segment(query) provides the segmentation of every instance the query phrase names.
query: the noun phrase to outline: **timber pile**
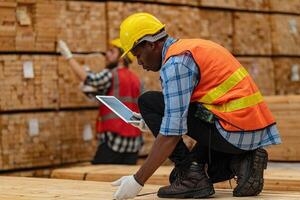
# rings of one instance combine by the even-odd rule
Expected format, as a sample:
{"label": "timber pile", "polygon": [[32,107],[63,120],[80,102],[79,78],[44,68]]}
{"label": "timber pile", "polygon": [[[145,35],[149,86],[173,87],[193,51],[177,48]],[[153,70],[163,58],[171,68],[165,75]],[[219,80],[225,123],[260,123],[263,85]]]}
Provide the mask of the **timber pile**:
{"label": "timber pile", "polygon": [[233,17],[234,21],[233,27],[234,25],[233,42],[233,53],[240,55],[271,55],[271,33],[269,21],[269,15],[265,14],[243,13],[238,12],[234,12]]}
{"label": "timber pile", "polygon": [[273,54],[276,55],[295,55],[300,56],[300,16],[288,15],[281,15],[277,14],[271,16],[272,39]]}
{"label": "timber pile", "polygon": [[237,57],[237,58],[242,65],[242,66],[246,68],[246,69],[253,79],[263,95],[274,95],[275,93],[274,72],[274,68],[273,63],[271,58],[267,58],[247,57]]}
{"label": "timber pile", "polygon": [[270,1],[269,2],[270,10],[275,11],[290,13],[295,13],[300,14],[300,1],[298,0],[289,0],[287,4],[286,0],[272,0]]}
{"label": "timber pile", "polygon": [[[138,170],[140,166],[120,165],[89,165],[91,166],[86,166],[66,168],[56,169],[52,171],[51,178],[93,181],[111,182],[121,177],[126,175],[133,174]],[[276,163],[269,163],[264,175],[265,179],[265,183],[264,190],[283,191],[300,191],[300,175],[299,164],[295,164],[289,163],[290,164]],[[146,184],[165,185],[169,185],[168,178],[170,173],[174,166],[161,166],[147,182]],[[216,188],[231,189],[229,181],[224,182],[215,184]],[[231,183],[235,184],[235,180],[231,180]]]}
{"label": "timber pile", "polygon": [[92,110],[90,111],[69,111],[59,113],[59,118],[62,125],[60,128],[61,134],[61,163],[73,163],[83,161],[90,161],[93,157],[96,151],[97,146],[97,142],[95,139],[95,123],[97,115],[97,110]]}
{"label": "timber pile", "polygon": [[22,55],[0,55],[0,78],[1,86],[0,111],[32,109],[41,109],[58,108],[58,96],[57,92],[58,88],[57,62],[56,57],[52,56]]}
{"label": "timber pile", "polygon": [[[98,103],[91,99],[86,96],[81,90],[80,84],[82,84],[76,75],[75,75],[67,61],[64,58],[60,57],[58,59],[58,74],[59,96],[59,104],[60,108],[65,108],[70,107],[74,108],[77,107],[93,107],[98,105]],[[105,60],[104,56],[100,55],[91,55],[87,56],[76,56],[75,59],[84,67],[89,69],[94,72],[99,72],[104,68],[105,64]]]}
{"label": "timber pile", "polygon": [[292,95],[287,96],[274,96],[264,97],[275,118],[277,123],[277,127],[279,128],[280,134],[282,140],[282,144],[274,146],[269,149],[267,149],[269,153],[269,159],[279,161],[300,161],[300,152],[299,143],[300,139],[299,134],[300,127],[299,123],[300,109],[300,96]]}
{"label": "timber pile", "polygon": [[77,111],[53,112],[33,113],[11,114],[4,114],[0,115],[1,139],[0,149],[2,150],[2,154],[0,169],[2,170],[26,168],[55,165],[73,162],[86,161],[91,160],[96,150],[94,123],[97,111],[92,110],[90,111]]}
{"label": "timber pile", "polygon": [[101,2],[97,2],[71,1],[60,1],[60,14],[58,18],[60,23],[59,32],[57,36],[59,39],[63,39],[70,47],[71,51],[78,52],[85,52],[106,51],[106,26],[105,7],[105,3]]}
{"label": "timber pile", "polygon": [[2,166],[0,166],[0,170],[7,169],[27,168],[31,167],[52,165],[56,164],[60,164],[60,141],[59,120],[53,112],[47,113],[15,114],[1,115],[0,118],[2,149]]}
{"label": "timber pile", "polygon": [[293,94],[300,94],[300,58],[273,58],[274,68],[274,76],[275,80],[276,94],[284,95]]}
{"label": "timber pile", "polygon": [[[106,28],[105,7],[105,3],[82,2],[70,1],[63,1],[47,0],[43,1],[23,0],[22,1],[12,0],[12,1],[0,3],[0,51],[22,51],[51,52],[56,52],[56,43],[57,39],[64,39],[69,45],[71,50],[77,52],[84,52],[105,51],[106,47]],[[90,33],[92,29],[93,34]]]}
{"label": "timber pile", "polygon": [[[116,187],[112,187],[109,183],[88,181],[70,180],[41,179],[37,178],[8,177],[0,177],[0,181],[6,183],[1,185],[0,190],[0,199],[12,199],[17,200],[26,199],[37,200],[42,199],[49,200],[47,199],[68,200],[74,199],[81,200],[85,200],[112,199],[112,194],[116,191]],[[300,199],[300,192],[275,192],[266,191],[260,194],[259,198],[267,200]],[[147,200],[159,199],[156,194],[160,186],[158,185],[145,185],[139,194],[141,195],[134,199]],[[228,200],[232,199],[232,194],[231,190],[216,190],[215,198],[222,200]],[[257,197],[247,197],[247,199],[257,199]]]}
{"label": "timber pile", "polygon": [[269,1],[267,0],[246,0],[248,1],[240,0],[201,0],[199,4],[201,5],[199,6],[217,7],[222,8],[226,8],[238,10],[248,10],[265,11],[269,10]]}

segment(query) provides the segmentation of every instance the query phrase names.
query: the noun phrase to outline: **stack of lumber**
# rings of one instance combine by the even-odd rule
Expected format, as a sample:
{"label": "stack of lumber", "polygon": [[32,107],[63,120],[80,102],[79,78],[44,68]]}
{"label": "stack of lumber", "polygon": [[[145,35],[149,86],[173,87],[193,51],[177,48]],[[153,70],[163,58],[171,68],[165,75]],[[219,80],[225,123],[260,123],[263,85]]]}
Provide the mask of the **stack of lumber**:
{"label": "stack of lumber", "polygon": [[78,111],[60,112],[59,115],[60,123],[63,125],[60,127],[61,135],[61,163],[73,163],[81,161],[90,161],[93,157],[96,151],[97,143],[95,139],[95,123],[97,115],[97,111],[92,110],[90,111]]}
{"label": "stack of lumber", "polygon": [[58,16],[59,26],[59,32],[57,37],[66,41],[72,51],[79,52],[86,52],[105,51],[106,47],[106,26],[105,3],[101,2],[97,2],[71,1],[60,1],[60,15]]}
{"label": "stack of lumber", "polygon": [[[60,57],[58,60],[58,74],[59,96],[59,108],[66,108],[70,107],[74,108],[79,107],[93,107],[97,106],[97,102],[93,101],[93,100],[88,98],[81,90],[80,86],[81,82],[72,70],[68,63],[64,58]],[[94,55],[76,56],[75,59],[84,67],[89,69],[94,72],[99,72],[104,68],[105,64],[105,57],[101,55]]]}
{"label": "stack of lumber", "polygon": [[0,148],[2,152],[1,155],[0,170],[6,170],[47,166],[48,166],[81,161],[88,161],[92,159],[96,149],[94,122],[98,111],[93,110],[89,111],[69,111],[53,112],[31,113],[9,114],[4,114],[0,115],[0,124],[1,130],[0,134],[1,140]]}
{"label": "stack of lumber", "polygon": [[[69,44],[72,51],[79,52],[85,52],[104,51],[106,48],[106,28],[105,7],[105,3],[101,3],[70,1],[63,1],[47,0],[43,1],[27,0],[12,0],[5,2],[1,2],[0,7],[0,51],[8,52],[21,51],[50,52],[56,52],[56,39],[63,39]],[[93,34],[90,33],[92,29]]]}
{"label": "stack of lumber", "polygon": [[287,55],[300,56],[300,16],[296,15],[284,15],[276,14],[271,16],[272,40],[272,51],[274,55]]}
{"label": "stack of lumber", "polygon": [[58,92],[57,94],[58,86],[57,63],[56,57],[52,56],[26,55],[0,55],[0,79],[2,91],[1,90],[0,105],[0,111],[11,110],[37,109],[48,108],[57,108],[58,104]]}
{"label": "stack of lumber", "polygon": [[39,166],[45,166],[49,165],[60,164],[60,125],[59,127],[60,122],[55,113],[49,113],[45,113],[15,114],[0,115],[1,136],[2,160],[3,158],[1,169],[10,169],[25,168]]}
{"label": "stack of lumber", "polygon": [[274,146],[268,149],[269,155],[269,160],[284,161],[300,161],[300,153],[299,142],[300,138],[299,133],[300,127],[299,123],[300,111],[300,95],[290,95],[288,96],[273,96],[265,97],[266,102],[267,102],[269,107],[274,115],[280,134],[282,140],[282,144]]}
{"label": "stack of lumber", "polygon": [[211,7],[225,8],[239,10],[248,10],[265,11],[269,10],[269,1],[267,0],[250,0],[246,1],[242,0],[200,0],[200,6]]}
{"label": "stack of lumber", "polygon": [[293,94],[300,94],[300,58],[273,58],[274,68],[274,74],[275,84],[276,94],[284,95]]}
{"label": "stack of lumber", "polygon": [[[113,194],[117,188],[110,185],[110,183],[98,182],[90,181],[68,180],[43,179],[35,178],[11,177],[0,177],[0,181],[5,183],[0,186],[0,198],[5,199],[12,199],[17,200],[26,199],[37,200],[42,199],[49,200],[47,199],[68,200],[74,199],[81,200],[86,200],[111,199]],[[287,199],[294,200],[300,198],[300,192],[285,192],[265,191],[260,194],[259,198],[267,200],[278,200]],[[144,200],[148,200],[159,199],[156,193],[160,186],[158,185],[145,185],[139,194],[135,199]],[[222,200],[228,200],[232,199],[232,190],[216,190],[215,198]],[[247,197],[247,199],[257,199],[257,197]]]}
{"label": "stack of lumber", "polygon": [[[96,181],[111,182],[123,176],[124,176],[136,173],[140,166],[124,165],[95,165],[93,166],[82,166],[66,168],[59,168],[52,171],[51,178],[60,179],[84,180],[89,181]],[[295,164],[291,163],[287,164],[281,163],[269,163],[264,175],[265,181],[264,189],[268,190],[279,191],[300,191],[300,173],[299,164]],[[150,178],[147,182],[147,184],[165,185],[169,185],[168,178],[170,173],[174,166],[161,166]],[[229,181],[224,182],[215,184],[216,188],[231,189]],[[235,180],[231,180],[231,184],[235,184]]]}
{"label": "stack of lumber", "polygon": [[233,53],[240,55],[271,55],[271,33],[269,21],[269,15],[265,14],[243,13],[239,12],[235,12],[233,15],[234,28],[233,39]]}
{"label": "stack of lumber", "polygon": [[242,65],[242,66],[246,68],[246,69],[253,79],[263,95],[274,95],[275,93],[274,71],[274,68],[273,63],[271,58],[266,58],[262,57],[256,58],[258,57],[239,57],[237,58]]}

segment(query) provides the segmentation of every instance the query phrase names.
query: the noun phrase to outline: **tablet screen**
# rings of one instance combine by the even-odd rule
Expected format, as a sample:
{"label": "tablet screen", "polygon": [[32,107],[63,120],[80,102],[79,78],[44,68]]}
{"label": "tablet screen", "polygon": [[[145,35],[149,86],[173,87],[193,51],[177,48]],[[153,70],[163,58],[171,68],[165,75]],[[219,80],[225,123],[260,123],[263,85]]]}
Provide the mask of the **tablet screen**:
{"label": "tablet screen", "polygon": [[101,96],[97,95],[96,98],[99,100],[110,109],[117,115],[126,122],[129,123],[134,123],[139,121],[139,119],[138,119],[133,116],[133,112],[125,105],[119,100],[116,97],[112,96]]}

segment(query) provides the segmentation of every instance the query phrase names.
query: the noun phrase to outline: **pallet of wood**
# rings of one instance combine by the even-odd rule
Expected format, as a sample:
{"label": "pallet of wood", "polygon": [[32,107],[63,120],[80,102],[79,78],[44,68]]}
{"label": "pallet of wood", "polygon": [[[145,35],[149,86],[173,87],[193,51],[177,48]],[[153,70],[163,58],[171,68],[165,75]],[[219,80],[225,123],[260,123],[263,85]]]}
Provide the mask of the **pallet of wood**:
{"label": "pallet of wood", "polygon": [[61,144],[61,163],[65,164],[66,163],[73,163],[92,160],[97,148],[97,143],[96,136],[95,125],[97,114],[97,110],[88,110],[86,111],[70,111],[60,112],[59,115],[60,122],[62,126],[60,128],[61,134],[60,138]]}
{"label": "pallet of wood", "polygon": [[[119,27],[123,19],[136,12],[149,12],[158,18],[161,22],[166,24],[166,31],[172,36],[176,38],[201,38],[213,40],[223,45],[230,50],[232,49],[232,16],[230,12],[222,11],[214,11],[201,9],[193,7],[182,6],[162,5],[135,3],[109,2],[107,3],[108,13],[108,25],[109,23],[108,32],[109,38],[112,39],[119,36]],[[182,16],[179,19],[178,16]]]}
{"label": "pallet of wood", "polygon": [[60,13],[57,18],[59,25],[59,31],[57,37],[59,39],[63,39],[70,47],[71,51],[78,52],[85,52],[106,51],[106,17],[105,2],[95,2],[73,1],[60,1]]}
{"label": "pallet of wood", "polygon": [[269,154],[269,159],[275,161],[300,161],[300,153],[299,142],[300,138],[299,133],[300,127],[299,123],[300,109],[300,95],[288,95],[286,96],[270,96],[264,97],[275,118],[280,134],[282,140],[282,144],[273,146],[267,149]]}
{"label": "pallet of wood", "polygon": [[300,58],[273,58],[274,68],[274,77],[276,90],[276,94],[280,95],[299,94],[300,94]]}
{"label": "pallet of wood", "polygon": [[11,169],[26,168],[42,166],[56,165],[61,163],[60,154],[60,148],[61,144],[60,139],[60,122],[57,116],[54,112],[47,112],[43,113],[33,113],[11,114],[4,114],[0,115],[1,138],[2,158],[2,166],[0,166],[0,170]]}
{"label": "pallet of wood", "polygon": [[0,81],[2,90],[0,100],[0,111],[32,109],[53,109],[58,107],[58,88],[57,61],[55,56],[21,55],[0,55]]}
{"label": "pallet of wood", "polygon": [[233,25],[234,29],[233,36],[233,53],[239,55],[271,55],[271,38],[270,19],[269,15],[266,14],[250,13],[234,12],[233,16]]}
{"label": "pallet of wood", "polygon": [[[123,176],[124,176],[136,173],[140,166],[120,165],[91,165],[89,166],[83,166],[66,168],[56,169],[52,171],[51,178],[62,179],[81,180],[94,181],[111,182]],[[299,164],[287,163],[268,163],[268,169],[264,172],[265,181],[264,190],[280,191],[300,191],[300,173]],[[166,185],[170,184],[168,178],[173,166],[161,166],[149,179],[146,184]],[[215,187],[221,189],[230,189],[231,187],[229,181],[219,183],[215,184]],[[234,188],[236,184],[234,180],[230,180]]]}
{"label": "pallet of wood", "polygon": [[271,12],[272,11],[282,12],[291,13],[295,13],[300,14],[300,1],[298,0],[289,0],[288,2],[285,0],[270,0],[269,3]]}
{"label": "pallet of wood", "polygon": [[274,68],[273,63],[271,58],[250,57],[246,56],[248,57],[237,57],[238,61],[242,64],[242,66],[246,68],[246,69],[253,79],[263,95],[274,95],[275,93],[274,71]]}
{"label": "pallet of wood", "polygon": [[269,9],[269,1],[267,0],[250,0],[246,1],[242,0],[200,0],[199,5],[201,6],[210,7],[223,8],[239,10],[247,10],[264,11],[268,11]]}
{"label": "pallet of wood", "polygon": [[15,49],[16,26],[17,23],[15,15],[17,3],[12,1],[13,2],[1,2],[0,7],[0,51],[14,51]]}
{"label": "pallet of wood", "polygon": [[[82,92],[82,83],[72,70],[71,66],[68,63],[63,57],[58,57],[58,77],[59,107],[62,108],[90,107],[94,107],[98,105],[98,103],[95,99],[91,99]],[[89,55],[75,56],[75,59],[79,62],[82,67],[87,68],[92,72],[97,73],[104,69],[105,65],[105,57],[102,55],[95,54],[97,55]]]}
{"label": "pallet of wood", "polygon": [[0,146],[1,152],[0,161],[0,170],[6,170],[56,165],[61,164],[78,162],[91,160],[96,152],[97,142],[95,138],[95,121],[97,114],[97,110],[80,110],[76,111],[47,112],[37,113],[1,114],[0,117]]}
{"label": "pallet of wood", "polygon": [[275,15],[271,15],[271,19],[272,41],[272,53],[275,55],[293,55],[300,56],[300,42],[299,44],[300,38],[300,16],[296,15],[289,15],[273,14]]}
{"label": "pallet of wood", "polygon": [[59,1],[50,0],[38,1],[27,0],[21,1],[13,0],[9,2],[1,2],[0,7],[0,51],[6,52],[9,51],[17,51],[56,52],[56,42],[59,38],[65,40],[69,45],[71,50],[75,52],[86,52],[105,51],[106,47],[106,31],[105,2]]}

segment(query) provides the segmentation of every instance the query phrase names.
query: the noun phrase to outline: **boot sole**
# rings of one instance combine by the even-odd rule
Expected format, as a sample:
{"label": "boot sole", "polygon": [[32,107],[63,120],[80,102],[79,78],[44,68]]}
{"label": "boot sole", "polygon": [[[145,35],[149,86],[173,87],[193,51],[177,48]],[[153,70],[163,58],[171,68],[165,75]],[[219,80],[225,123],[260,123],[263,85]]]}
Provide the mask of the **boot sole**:
{"label": "boot sole", "polygon": [[[238,190],[240,190],[240,188],[247,188],[247,192],[245,193],[244,193],[240,191],[236,191],[236,188],[233,192],[233,196],[237,197],[250,196],[256,196],[262,191],[264,183],[263,174],[264,169],[268,168],[267,167],[268,157],[267,151],[263,149],[259,149],[255,152],[254,159],[254,163],[252,169],[251,175],[248,180],[248,181],[243,184]],[[256,171],[261,171],[262,169],[262,172],[258,172]],[[253,176],[254,173],[257,176]],[[249,192],[252,191],[253,191],[253,193]]]}
{"label": "boot sole", "polygon": [[161,198],[196,198],[205,198],[210,196],[214,194],[215,192],[213,187],[208,187],[210,188],[204,188],[199,190],[199,189],[192,190],[185,192],[169,194],[159,194],[158,192],[157,196]]}

